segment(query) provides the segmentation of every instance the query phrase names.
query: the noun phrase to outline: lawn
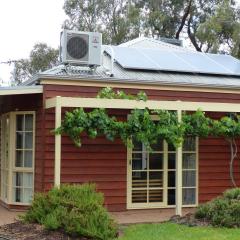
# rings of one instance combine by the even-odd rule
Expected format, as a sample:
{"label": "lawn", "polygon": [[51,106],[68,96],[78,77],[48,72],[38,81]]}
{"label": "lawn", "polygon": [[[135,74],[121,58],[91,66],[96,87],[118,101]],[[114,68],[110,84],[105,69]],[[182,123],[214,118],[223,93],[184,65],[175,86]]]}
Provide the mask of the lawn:
{"label": "lawn", "polygon": [[172,223],[165,223],[163,224],[145,224],[133,225],[129,227],[124,230],[124,236],[120,237],[119,240],[240,240],[240,229],[213,228],[211,227],[189,227]]}

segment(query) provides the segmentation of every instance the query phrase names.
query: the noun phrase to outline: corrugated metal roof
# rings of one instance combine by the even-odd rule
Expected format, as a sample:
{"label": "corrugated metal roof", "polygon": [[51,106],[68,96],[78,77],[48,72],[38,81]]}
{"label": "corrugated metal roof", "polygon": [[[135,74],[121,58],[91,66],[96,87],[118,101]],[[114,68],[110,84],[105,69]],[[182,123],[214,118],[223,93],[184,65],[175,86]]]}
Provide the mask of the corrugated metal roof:
{"label": "corrugated metal roof", "polygon": [[[95,70],[92,70],[87,67],[81,66],[76,66],[66,67],[62,65],[53,68],[37,75],[32,79],[24,83],[23,85],[34,85],[40,79],[55,79],[74,80],[79,81],[84,80],[108,82],[127,83],[149,84],[162,85],[183,86],[204,87],[225,88],[236,89],[240,89],[240,77],[201,74],[187,73],[183,73],[160,71],[154,71],[132,70],[122,68],[118,63],[114,61],[113,70],[111,68],[111,58],[106,52],[103,56],[103,64]],[[185,48],[180,47],[155,40],[146,38],[139,38],[120,45],[121,46],[136,47],[143,46],[151,48],[168,48],[168,50],[172,49],[182,51],[186,51]],[[113,76],[110,76],[112,72]]]}
{"label": "corrugated metal roof", "polygon": [[171,44],[158,40],[157,40],[150,38],[144,37],[140,37],[119,45],[118,46],[122,47],[141,48],[155,48],[163,50],[173,50],[183,52],[193,52],[196,51],[192,49],[188,49],[184,47],[177,46],[173,44]]}

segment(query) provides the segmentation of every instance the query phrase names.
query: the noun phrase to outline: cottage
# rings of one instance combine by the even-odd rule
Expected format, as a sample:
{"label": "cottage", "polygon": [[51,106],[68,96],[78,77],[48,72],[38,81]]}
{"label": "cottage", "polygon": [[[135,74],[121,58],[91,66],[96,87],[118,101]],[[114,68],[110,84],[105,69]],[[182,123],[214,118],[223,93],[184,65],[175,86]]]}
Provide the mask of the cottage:
{"label": "cottage", "polygon": [[[83,143],[81,148],[77,148],[67,136],[55,135],[50,131],[59,126],[66,110],[80,107],[89,108],[108,108],[110,113],[123,120],[127,118],[131,109],[137,108],[164,109],[177,111],[180,121],[182,111],[195,111],[200,108],[208,113],[211,117],[218,118],[229,112],[240,112],[240,62],[232,57],[200,53],[185,48],[160,41],[147,38],[139,38],[117,46],[103,46],[102,57],[102,65],[94,69],[78,66],[59,66],[39,74],[32,79],[17,87],[0,88],[1,139],[1,203],[8,208],[22,208],[30,203],[34,192],[48,191],[52,186],[64,183],[77,183],[92,182],[96,183],[98,190],[104,193],[105,199],[105,204],[110,211],[124,211],[132,209],[171,208],[176,208],[176,213],[180,215],[183,207],[194,207],[215,197],[231,186],[229,174],[229,156],[230,152],[228,144],[224,139],[211,137],[204,139],[188,138],[182,147],[176,149],[161,140],[153,147],[153,151],[149,153],[141,143],[136,143],[133,149],[127,149],[120,140],[112,142],[100,137],[92,139],[83,136]],[[97,99],[96,95],[103,87],[110,87],[123,90],[134,95],[141,90],[145,91],[149,98],[148,102],[139,102],[132,100],[106,99]],[[240,184],[240,167],[236,160],[235,174],[237,183]]]}

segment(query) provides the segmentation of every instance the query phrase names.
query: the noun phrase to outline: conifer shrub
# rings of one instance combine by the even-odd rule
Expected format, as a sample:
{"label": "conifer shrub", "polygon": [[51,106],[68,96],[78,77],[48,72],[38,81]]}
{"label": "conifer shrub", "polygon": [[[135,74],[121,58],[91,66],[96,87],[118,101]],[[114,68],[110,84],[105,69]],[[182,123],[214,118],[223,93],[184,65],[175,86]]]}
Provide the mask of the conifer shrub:
{"label": "conifer shrub", "polygon": [[205,219],[209,221],[212,225],[222,227],[240,227],[240,188],[236,188],[225,191],[222,196],[217,198],[205,204],[200,205],[197,209],[196,214],[195,212],[195,217],[199,219]]}
{"label": "conifer shrub", "polygon": [[47,193],[37,193],[35,196],[30,208],[23,217],[23,221],[30,223],[39,223],[49,230],[62,230],[72,236],[81,236],[94,239],[106,240],[115,238],[117,233],[117,226],[113,220],[112,220],[107,211],[103,206],[104,199],[103,194],[96,192],[95,184],[84,184],[82,185],[63,185],[59,188],[53,188]]}

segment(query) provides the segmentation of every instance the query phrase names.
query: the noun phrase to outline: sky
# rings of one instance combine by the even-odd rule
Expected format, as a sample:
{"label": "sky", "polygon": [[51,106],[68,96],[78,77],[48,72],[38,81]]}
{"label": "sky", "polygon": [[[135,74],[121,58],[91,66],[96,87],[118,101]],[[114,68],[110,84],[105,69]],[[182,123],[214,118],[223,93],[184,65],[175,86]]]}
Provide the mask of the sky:
{"label": "sky", "polygon": [[[56,48],[58,47],[60,42],[59,38],[60,38],[61,27],[63,22],[66,18],[63,8],[64,0],[0,0],[0,62],[14,59],[27,58],[35,43],[40,42],[45,42],[50,46]],[[0,64],[0,77],[3,81],[3,85],[7,85],[9,81],[11,68],[8,65]]]}

